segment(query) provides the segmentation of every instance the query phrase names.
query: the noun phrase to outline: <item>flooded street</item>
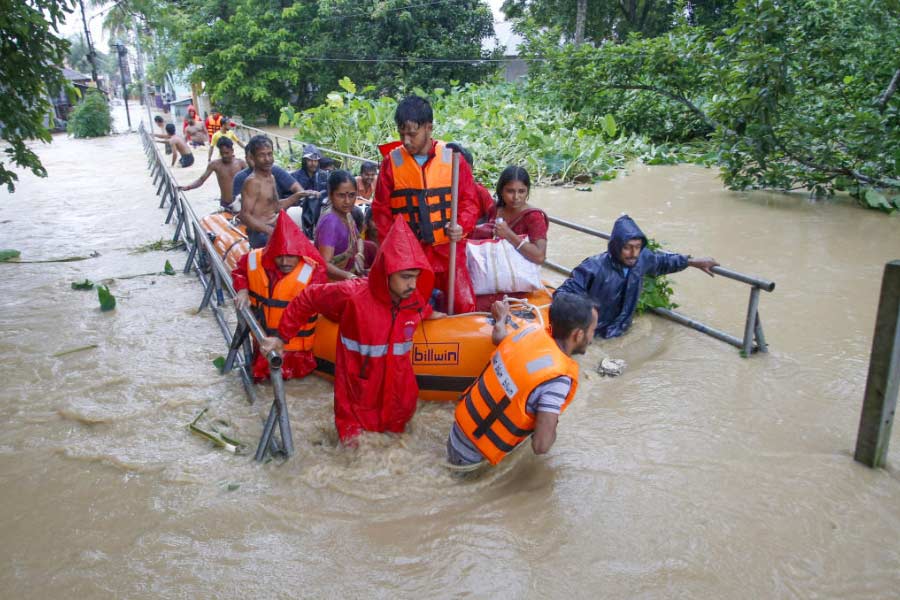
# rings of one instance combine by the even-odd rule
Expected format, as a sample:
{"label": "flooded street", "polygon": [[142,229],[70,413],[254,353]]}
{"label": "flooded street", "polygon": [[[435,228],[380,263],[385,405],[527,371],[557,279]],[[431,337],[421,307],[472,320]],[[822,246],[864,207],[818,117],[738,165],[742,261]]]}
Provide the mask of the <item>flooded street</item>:
{"label": "flooded street", "polygon": [[[255,447],[269,402],[248,405],[237,374],[221,376],[211,362],[227,350],[210,312],[196,314],[203,290],[194,276],[181,274],[186,255],[181,250],[136,252],[141,246],[170,237],[137,133],[90,140],[55,137],[52,145],[35,147],[51,176],[42,180],[22,171],[15,195],[0,190],[0,248],[18,248],[24,261],[101,254],[82,262],[1,265],[0,503],[4,508],[0,590],[5,598],[512,598],[896,598],[900,583],[900,474],[895,467],[873,471],[852,461],[884,262],[900,257],[900,219],[831,200],[812,204],[802,195],[727,192],[711,170],[692,166],[636,167],[627,175],[584,192],[558,188],[534,190],[532,203],[557,216],[607,232],[623,211],[668,249],[716,258],[724,267],[776,281],[776,290],[761,296],[760,311],[771,353],[742,360],[736,348],[656,316],[639,317],[626,337],[596,344],[581,358],[582,383],[549,454],[538,458],[527,448],[481,478],[458,479],[442,466],[453,405],[424,402],[404,436],[366,435],[357,450],[338,447],[333,425],[331,384],[317,378],[287,382],[296,456],[264,465],[215,449],[186,429],[200,410],[229,423],[234,437]],[[749,287],[691,269],[672,277],[680,312],[741,337]],[[604,241],[552,225],[547,258],[569,266],[606,248]],[[168,259],[179,273],[111,280],[118,308],[100,313],[96,292],[72,291],[71,282],[161,272]],[[187,195],[200,215],[215,209],[215,177]],[[603,356],[625,359],[629,367],[619,378],[602,378],[593,371]],[[203,173],[206,148],[192,168],[174,170],[183,185]],[[888,463],[900,461],[900,434],[895,427]],[[93,344],[98,347],[55,357],[56,353]]]}

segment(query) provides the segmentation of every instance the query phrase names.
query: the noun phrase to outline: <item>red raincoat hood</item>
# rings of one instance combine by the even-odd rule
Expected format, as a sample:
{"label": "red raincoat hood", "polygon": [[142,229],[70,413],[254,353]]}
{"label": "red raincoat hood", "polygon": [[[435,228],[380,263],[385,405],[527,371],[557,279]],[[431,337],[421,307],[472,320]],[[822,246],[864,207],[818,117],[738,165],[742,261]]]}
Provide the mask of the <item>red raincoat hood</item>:
{"label": "red raincoat hood", "polygon": [[263,251],[262,258],[263,267],[267,270],[278,270],[273,259],[278,256],[289,255],[306,257],[316,262],[320,265],[324,265],[325,261],[307,237],[283,209],[278,215],[274,230],[270,237],[268,242]]}
{"label": "red raincoat hood", "polygon": [[417,238],[405,221],[397,215],[378,251],[369,274],[368,283],[372,294],[381,301],[388,304],[392,303],[388,282],[389,275],[399,271],[411,269],[421,269],[417,282],[417,287],[422,303],[427,302],[431,294],[434,281],[434,274]]}
{"label": "red raincoat hood", "polygon": [[196,116],[196,110],[193,105],[189,105],[187,108],[187,115],[190,116]]}

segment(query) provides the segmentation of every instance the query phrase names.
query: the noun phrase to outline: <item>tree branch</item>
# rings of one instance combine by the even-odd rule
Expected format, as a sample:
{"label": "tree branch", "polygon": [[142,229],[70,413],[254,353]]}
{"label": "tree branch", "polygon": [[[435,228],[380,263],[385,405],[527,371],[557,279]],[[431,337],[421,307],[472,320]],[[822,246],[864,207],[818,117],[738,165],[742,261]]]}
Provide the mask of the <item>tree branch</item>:
{"label": "tree branch", "polygon": [[893,95],[895,93],[900,82],[900,69],[898,69],[892,78],[887,88],[878,100],[877,104],[880,113],[884,113],[888,102]]}
{"label": "tree branch", "polygon": [[613,89],[628,89],[654,92],[684,105],[706,124],[710,129],[715,130],[721,126],[713,120],[694,104],[682,95],[674,93],[664,89],[653,86],[636,84],[607,84],[604,86]]}

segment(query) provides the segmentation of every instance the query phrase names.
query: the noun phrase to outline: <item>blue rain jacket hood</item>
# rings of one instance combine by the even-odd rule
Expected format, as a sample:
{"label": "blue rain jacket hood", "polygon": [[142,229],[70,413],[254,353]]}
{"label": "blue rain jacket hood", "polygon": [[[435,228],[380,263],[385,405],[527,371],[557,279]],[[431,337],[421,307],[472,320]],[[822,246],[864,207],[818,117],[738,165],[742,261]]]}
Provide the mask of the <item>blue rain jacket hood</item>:
{"label": "blue rain jacket hood", "polygon": [[[686,255],[651,251],[647,249],[647,238],[635,222],[628,215],[622,215],[614,224],[608,246],[608,251],[585,259],[558,289],[563,292],[586,295],[591,299],[598,312],[598,323],[594,336],[609,338],[621,336],[630,326],[642,291],[644,275],[654,276],[677,272],[686,268],[688,259]],[[620,261],[621,249],[628,241],[641,238],[643,247],[636,264],[626,272],[626,267]]]}

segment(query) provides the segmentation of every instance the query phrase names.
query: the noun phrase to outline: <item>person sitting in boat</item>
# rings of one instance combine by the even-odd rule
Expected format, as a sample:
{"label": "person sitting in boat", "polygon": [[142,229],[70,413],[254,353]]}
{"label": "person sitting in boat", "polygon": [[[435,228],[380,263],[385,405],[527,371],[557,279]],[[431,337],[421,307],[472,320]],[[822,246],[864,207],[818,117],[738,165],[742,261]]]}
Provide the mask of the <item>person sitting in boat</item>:
{"label": "person sitting in boat", "polygon": [[195,189],[203,185],[211,174],[215,172],[220,193],[219,202],[224,209],[230,207],[233,202],[233,182],[236,175],[247,166],[245,160],[235,157],[233,142],[229,138],[223,137],[217,141],[220,158],[208,163],[206,170],[198,179],[185,186],[179,186],[179,190],[185,191]]}
{"label": "person sitting in boat", "polygon": [[[545,212],[528,204],[530,192],[530,176],[524,168],[516,166],[508,166],[502,172],[497,183],[496,192],[498,200],[496,208],[489,216],[489,221],[477,227],[470,236],[473,239],[505,239],[527,260],[539,265],[543,263],[546,257],[547,237],[549,221]],[[477,296],[477,310],[487,310],[495,300],[502,298],[503,293]],[[527,297],[526,293],[509,293],[511,297]]]}
{"label": "person sitting in boat", "polygon": [[591,298],[599,314],[595,335],[605,338],[613,338],[623,335],[630,326],[641,294],[644,276],[655,276],[678,272],[692,265],[713,277],[711,269],[719,264],[714,258],[694,258],[688,255],[647,250],[647,238],[635,222],[627,215],[623,215],[615,221],[606,252],[587,258],[573,271],[571,276],[558,288],[557,293],[562,292],[584,294]]}
{"label": "person sitting in boat", "polygon": [[309,191],[305,196],[302,204],[303,212],[301,216],[301,222],[304,233],[313,240],[315,227],[321,214],[322,207],[327,196],[327,175],[321,171],[319,167],[322,156],[318,149],[315,145],[309,144],[304,147],[301,163],[301,168],[290,174],[299,182],[303,189]]}
{"label": "person sitting in boat", "polygon": [[446,147],[444,142],[432,139],[433,113],[428,101],[417,96],[410,96],[399,102],[394,117],[401,140],[378,147],[384,157],[379,171],[372,211],[380,240],[387,232],[395,215],[400,215],[408,223],[419,240],[435,274],[437,290],[448,290],[450,241],[456,242],[456,264],[454,299],[455,312],[472,312],[475,308],[475,299],[466,264],[464,234],[472,230],[478,217],[478,207],[475,183],[468,163],[462,159],[459,164],[457,225],[451,225],[452,150]]}
{"label": "person sitting in boat", "polygon": [[597,323],[597,313],[588,297],[558,292],[554,297],[549,310],[550,333],[535,323],[508,334],[506,326],[509,308],[506,302],[497,301],[492,308],[495,322],[491,340],[498,345],[484,371],[464,393],[455,410],[455,420],[447,440],[448,461],[454,465],[476,464],[486,460],[494,466],[530,435],[534,454],[543,454],[549,451],[556,439],[557,421],[574,397],[577,389],[579,368],[572,356],[585,353],[593,338],[592,333]]}
{"label": "person sitting in boat", "polygon": [[[304,191],[302,187],[291,175],[287,170],[277,165],[273,165],[271,170],[276,182],[276,188],[279,199],[284,199],[300,191]],[[246,157],[247,168],[236,174],[233,183],[233,197],[237,200],[240,196],[242,192],[244,183],[253,170],[253,164],[251,155],[246,153]]]}
{"label": "person sitting in boat", "polygon": [[184,168],[190,167],[194,162],[194,157],[190,148],[183,137],[176,134],[176,129],[174,124],[170,123],[166,125],[166,131],[168,138],[167,142],[172,150],[172,156],[171,167],[175,165],[176,161],[180,154],[181,158],[178,161],[180,166]]}
{"label": "person sitting in boat", "polygon": [[272,172],[274,164],[274,152],[271,140],[266,135],[256,135],[251,138],[246,147],[247,156],[252,160],[253,172],[246,178],[241,191],[241,209],[239,215],[241,222],[246,225],[250,248],[260,248],[266,245],[280,211],[296,204],[304,194],[303,189],[284,199],[279,199],[276,182]]}
{"label": "person sitting in boat", "polygon": [[331,280],[343,280],[365,275],[371,265],[377,250],[374,243],[361,239],[357,224],[352,215],[358,192],[355,179],[348,171],[336,170],[330,174],[328,182],[329,207],[319,220],[315,230],[315,244],[327,265],[328,275]]}
{"label": "person sitting in boat", "polygon": [[[238,309],[251,306],[260,324],[269,335],[276,335],[283,314],[284,307],[309,285],[328,282],[324,260],[308,239],[285,212],[281,210],[267,245],[241,256],[232,272],[232,283],[236,292],[235,305]],[[315,316],[311,316],[284,345],[282,372],[284,379],[305,377],[316,368],[316,360],[312,353],[316,324]],[[255,381],[261,381],[270,375],[267,358],[255,348],[252,369]]]}
{"label": "person sitting in boat", "polygon": [[277,338],[266,338],[260,345],[264,353],[274,350],[279,353],[285,341],[292,339],[310,318],[318,313],[338,323],[339,328],[336,352],[334,395],[335,426],[341,441],[347,443],[363,431],[402,432],[416,410],[418,388],[411,361],[412,337],[421,320],[443,317],[427,304],[435,277],[417,239],[405,222],[398,216],[378,251],[368,278],[358,278],[325,285],[312,285],[290,302],[282,318]]}
{"label": "person sitting in boat", "polygon": [[[475,184],[477,195],[479,212],[477,224],[481,224],[490,220],[494,217],[496,210],[496,205],[493,197],[488,189],[484,186],[476,181]],[[456,142],[450,142],[446,146],[455,151],[459,152],[466,161],[471,169],[474,171],[474,159],[472,153],[460,143]]]}
{"label": "person sitting in boat", "polygon": [[208,154],[208,162],[212,161],[213,149],[218,147],[218,141],[224,137],[228,139],[239,146],[244,150],[245,146],[235,133],[232,128],[237,125],[226,117],[224,117],[219,130],[214,133],[210,142],[210,146]]}

